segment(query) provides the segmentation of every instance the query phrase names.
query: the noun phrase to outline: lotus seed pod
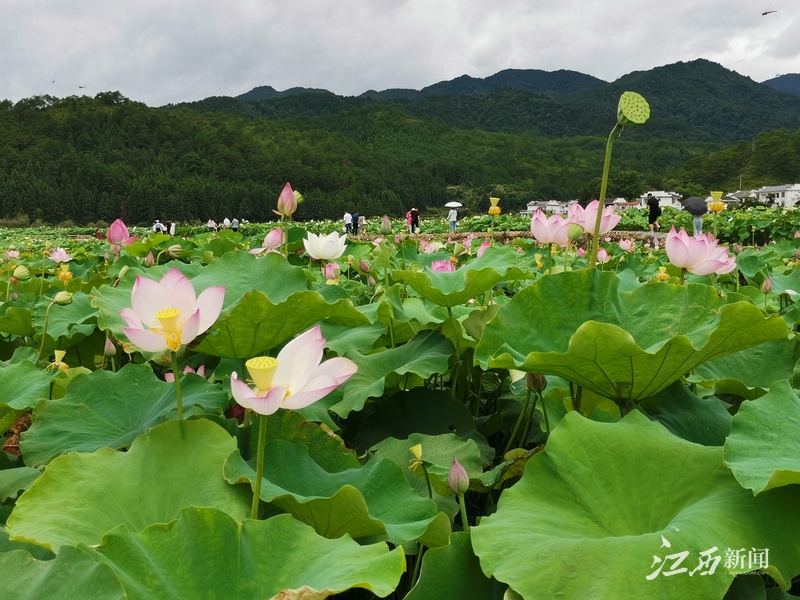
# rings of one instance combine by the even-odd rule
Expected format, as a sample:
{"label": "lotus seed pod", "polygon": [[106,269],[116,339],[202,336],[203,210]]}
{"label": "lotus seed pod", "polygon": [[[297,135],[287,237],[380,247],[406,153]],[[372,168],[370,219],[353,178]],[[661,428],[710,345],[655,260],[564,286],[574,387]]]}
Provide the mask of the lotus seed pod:
{"label": "lotus seed pod", "polygon": [[118,275],[118,279],[121,280],[124,276],[130,269],[131,268],[126,265],[121,268],[119,273]]}
{"label": "lotus seed pod", "polygon": [[576,223],[570,223],[567,230],[567,234],[569,239],[573,241],[578,239],[584,234],[585,230],[582,226]]}
{"label": "lotus seed pod", "polygon": [[16,267],[13,273],[13,277],[20,281],[24,281],[30,279],[31,275],[29,270],[25,265],[21,265]]}
{"label": "lotus seed pod", "polygon": [[167,249],[167,253],[168,253],[170,257],[176,259],[181,257],[182,251],[182,247],[178,244],[173,244]]}
{"label": "lotus seed pod", "polygon": [[537,392],[541,393],[547,386],[547,380],[543,374],[526,373],[526,382],[528,389],[533,392]]}
{"label": "lotus seed pod", "polygon": [[65,306],[71,304],[73,300],[73,294],[65,291],[61,291],[56,294],[54,298],[54,302],[62,306]]}
{"label": "lotus seed pod", "polygon": [[638,93],[626,91],[621,95],[618,106],[617,119],[620,125],[625,126],[634,126],[644,124],[648,119],[650,115],[650,108],[648,102]]}

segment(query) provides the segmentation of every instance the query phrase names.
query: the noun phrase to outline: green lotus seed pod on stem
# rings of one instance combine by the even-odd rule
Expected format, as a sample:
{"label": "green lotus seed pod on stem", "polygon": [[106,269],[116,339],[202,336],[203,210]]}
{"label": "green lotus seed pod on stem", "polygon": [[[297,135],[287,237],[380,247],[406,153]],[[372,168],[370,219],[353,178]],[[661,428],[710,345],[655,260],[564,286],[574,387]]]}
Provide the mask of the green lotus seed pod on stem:
{"label": "green lotus seed pod on stem", "polygon": [[648,102],[638,93],[626,91],[622,95],[619,101],[617,113],[617,119],[620,125],[625,126],[631,126],[642,125],[649,119],[650,113],[650,108]]}

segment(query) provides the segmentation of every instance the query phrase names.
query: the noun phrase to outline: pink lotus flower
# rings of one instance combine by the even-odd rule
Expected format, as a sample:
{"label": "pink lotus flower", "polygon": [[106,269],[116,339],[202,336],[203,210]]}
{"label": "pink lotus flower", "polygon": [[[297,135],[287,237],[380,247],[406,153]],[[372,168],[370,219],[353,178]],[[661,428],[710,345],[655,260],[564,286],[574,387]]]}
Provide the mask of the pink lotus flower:
{"label": "pink lotus flower", "polygon": [[17,250],[10,249],[5,252],[3,256],[4,260],[9,261],[7,260],[19,258],[20,254]]}
{"label": "pink lotus flower", "polygon": [[489,248],[491,245],[491,240],[490,238],[486,238],[481,244],[478,249],[476,255],[477,253],[477,258],[478,258],[482,257],[488,247]]}
{"label": "pink lotus flower", "polygon": [[618,244],[621,249],[626,252],[634,252],[635,248],[635,241],[628,239],[621,239]]}
{"label": "pink lotus flower", "polygon": [[448,476],[448,485],[455,494],[465,494],[469,487],[469,477],[466,471],[455,456],[454,458]]}
{"label": "pink lotus flower", "polygon": [[555,244],[562,247],[566,246],[569,240],[568,231],[570,221],[559,214],[555,214],[547,217],[541,209],[537,209],[534,213],[531,222],[531,231],[535,239],[541,244]]}
{"label": "pink lotus flower", "polygon": [[279,251],[286,239],[284,232],[279,228],[273,228],[265,237],[260,248],[255,248],[250,250],[249,253],[254,254],[260,254],[266,251],[267,252]]}
{"label": "pink lotus flower", "polygon": [[149,251],[147,255],[145,257],[143,262],[144,266],[148,268],[153,266],[155,262],[155,258],[152,252],[153,251]]}
{"label": "pink lotus flower", "polygon": [[274,213],[290,218],[297,209],[297,197],[294,191],[293,191],[289,182],[287,182],[279,197],[277,206],[278,210]]}
{"label": "pink lotus flower", "polygon": [[339,264],[335,262],[331,262],[322,267],[322,273],[326,280],[333,280],[337,279],[341,271]]}
{"label": "pink lotus flower", "polygon": [[728,255],[728,247],[718,247],[718,241],[710,234],[703,234],[690,237],[683,228],[679,233],[672,227],[666,239],[665,248],[668,258],[674,266],[684,269],[696,275],[707,275],[712,273],[723,274],[731,272],[736,266],[736,257]]}
{"label": "pink lotus flower", "polygon": [[419,240],[419,248],[420,252],[427,254],[433,253],[437,251],[441,246],[424,240]]}
{"label": "pink lotus flower", "polygon": [[168,349],[174,353],[205,331],[215,322],[221,311],[225,293],[225,286],[210,287],[197,296],[190,280],[174,267],[159,282],[137,275],[131,294],[131,308],[125,308],[119,313],[129,326],[122,329],[130,341],[140,349],[151,352],[161,352]]}
{"label": "pink lotus flower", "polygon": [[605,249],[606,248],[600,248],[598,249],[597,258],[597,262],[601,264],[607,263],[610,259],[611,258]]}
{"label": "pink lotus flower", "polygon": [[350,360],[340,356],[321,363],[325,342],[318,325],[288,343],[279,353],[277,358],[261,357],[251,359],[245,363],[256,387],[252,389],[243,381],[239,380],[236,371],[231,374],[231,392],[237,403],[261,415],[273,415],[279,408],[292,409],[301,409],[321,399],[356,373],[358,367]]}
{"label": "pink lotus flower", "polygon": [[[201,365],[196,371],[190,367],[191,366],[186,365],[183,371],[183,375],[190,373],[195,374],[201,377],[205,378],[205,365]],[[166,382],[173,383],[174,381],[174,373],[170,372],[164,373],[164,378]]]}
{"label": "pink lotus flower", "polygon": [[[569,221],[577,223],[583,227],[590,235],[594,233],[594,229],[596,221],[599,202],[594,200],[584,208],[577,203],[573,203],[569,205],[568,213]],[[615,207],[614,206],[604,207],[599,234],[602,235],[611,231],[621,221],[621,216],[615,214]]]}
{"label": "pink lotus flower", "polygon": [[576,252],[577,256],[581,258],[584,258],[586,253],[585,249],[581,247],[582,248],[578,248]]}
{"label": "pink lotus flower", "polygon": [[433,261],[431,265],[431,270],[438,273],[453,272],[457,269],[451,260],[447,259],[443,260]]}
{"label": "pink lotus flower", "polygon": [[106,237],[107,241],[112,245],[112,251],[117,255],[121,246],[126,246],[136,241],[138,234],[132,237],[130,235],[127,227],[121,219],[117,219],[109,226]]}
{"label": "pink lotus flower", "polygon": [[60,263],[65,263],[71,261],[72,257],[68,253],[67,251],[62,248],[54,248],[50,253],[50,258],[54,261]]}

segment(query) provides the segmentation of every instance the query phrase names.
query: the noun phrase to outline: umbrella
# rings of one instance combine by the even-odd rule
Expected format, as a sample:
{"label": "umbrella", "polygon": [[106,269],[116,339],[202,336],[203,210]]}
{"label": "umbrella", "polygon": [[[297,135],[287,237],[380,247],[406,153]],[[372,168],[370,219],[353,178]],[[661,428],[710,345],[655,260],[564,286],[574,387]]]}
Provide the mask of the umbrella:
{"label": "umbrella", "polygon": [[684,209],[694,216],[700,216],[708,212],[707,202],[703,198],[693,196],[682,201]]}
{"label": "umbrella", "polygon": [[445,207],[450,208],[459,208],[463,206],[461,203],[454,201],[453,202],[449,202],[444,205]]}

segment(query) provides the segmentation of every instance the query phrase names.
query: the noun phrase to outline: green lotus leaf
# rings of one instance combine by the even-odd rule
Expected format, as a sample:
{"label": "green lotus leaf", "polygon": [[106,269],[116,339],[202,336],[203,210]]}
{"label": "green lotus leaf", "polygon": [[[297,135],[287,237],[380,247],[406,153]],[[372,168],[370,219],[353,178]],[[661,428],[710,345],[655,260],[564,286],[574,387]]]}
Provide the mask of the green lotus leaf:
{"label": "green lotus leaf", "polygon": [[0,572],[5,573],[0,579],[0,597],[16,600],[40,600],[48,598],[63,600],[84,600],[88,598],[99,600],[123,600],[127,599],[124,589],[111,568],[107,565],[98,562],[78,548],[67,546],[52,560],[37,560],[27,552],[19,550],[0,553]]}
{"label": "green lotus leaf", "polygon": [[415,374],[425,379],[435,373],[445,373],[448,369],[449,361],[454,351],[452,343],[440,334],[432,331],[425,331],[408,343],[401,346],[372,354],[364,355],[355,351],[347,353],[347,357],[353,360],[358,366],[358,372],[343,385],[343,400],[331,407],[331,411],[346,418],[352,410],[361,410],[368,398],[380,396],[384,393],[386,377],[393,372],[398,375]]}
{"label": "green lotus leaf", "polygon": [[[20,447],[27,464],[33,466],[45,464],[57,456],[71,451],[90,452],[102,447],[120,449],[129,446],[136,437],[162,422],[175,416],[177,401],[175,385],[159,380],[148,366],[130,363],[116,373],[102,370],[75,377],[62,399],[40,403],[34,412],[32,427],[22,435]],[[181,379],[185,416],[208,412],[220,412],[230,401],[227,393],[218,385],[213,384],[196,375],[188,374]]]}
{"label": "green lotus leaf", "polygon": [[165,526],[152,526],[137,534],[120,528],[110,533],[96,551],[84,549],[113,568],[131,600],[151,600],[158,597],[176,600],[216,599],[241,600],[259,598],[281,600],[316,600],[353,588],[363,588],[380,597],[388,596],[397,585],[405,567],[405,559],[401,548],[390,551],[383,543],[363,546],[346,537],[327,539],[316,534],[313,529],[286,515],[279,515],[264,521],[245,520],[242,524],[221,511],[210,508],[190,507],[183,510],[177,520]]}
{"label": "green lotus leaf", "polygon": [[[422,498],[409,486],[401,467],[389,460],[371,462],[361,468],[329,473],[309,457],[307,446],[274,439],[266,444],[266,457],[260,497],[312,527],[322,536],[334,538],[347,534],[355,539],[378,536],[391,541],[397,545],[421,537],[438,512],[432,500]],[[233,451],[225,462],[224,476],[231,483],[253,482],[255,475],[255,458],[247,463],[237,451]]]}
{"label": "green lotus leaf", "polygon": [[17,308],[6,304],[6,309],[0,317],[0,331],[4,335],[13,335],[25,337],[31,336],[33,331],[32,326],[32,316],[29,308]]}
{"label": "green lotus leaf", "polygon": [[[278,439],[297,444],[301,444],[307,447],[309,456],[313,460],[327,472],[338,472],[355,468],[361,468],[361,464],[353,451],[346,447],[342,439],[326,430],[317,423],[307,421],[295,411],[280,410],[266,418],[267,427],[265,438],[267,442]],[[247,457],[256,457],[258,433],[256,428],[251,428],[247,450]]]}
{"label": "green lotus leaf", "polygon": [[483,367],[516,368],[535,373],[555,374],[608,398],[620,401],[637,401],[654,395],[702,363],[769,341],[787,338],[789,330],[779,315],[764,318],[760,310],[750,302],[736,301],[734,296],[720,298],[714,288],[699,284],[680,286],[655,283],[624,289],[615,273],[592,270],[583,270],[548,276],[515,295],[485,327],[482,338],[475,351],[475,361]]}
{"label": "green lotus leaf", "polygon": [[301,333],[317,322],[324,319],[352,327],[368,323],[368,319],[356,310],[349,299],[328,303],[324,297],[315,291],[296,292],[278,304],[272,303],[264,293],[256,291],[246,294],[240,303],[225,317],[218,320],[213,329],[196,348],[198,352],[224,357],[246,359],[261,355]]}
{"label": "green lotus leaf", "polygon": [[[448,484],[448,477],[454,457],[458,459],[471,479],[478,479],[483,473],[480,450],[476,442],[471,439],[464,440],[454,434],[444,434],[433,436],[421,434],[414,434],[405,439],[387,438],[371,448],[371,460],[386,458],[395,462],[406,470],[414,459],[408,449],[420,443],[422,447],[422,459],[433,487],[440,496],[453,495]],[[420,466],[413,471],[415,477],[425,479],[424,472]]]}
{"label": "green lotus leaf", "polygon": [[733,394],[749,400],[753,400],[765,394],[772,384],[783,379],[792,379],[800,356],[800,339],[793,337],[769,342],[699,365],[695,371],[696,375],[708,380],[715,380],[714,390],[716,394]]}
{"label": "green lotus leaf", "polygon": [[11,538],[31,542],[56,551],[63,545],[98,544],[105,533],[122,524],[137,532],[154,523],[166,523],[178,517],[181,508],[192,505],[216,507],[239,519],[248,514],[251,495],[245,487],[234,487],[227,484],[220,474],[224,460],[236,447],[236,440],[214,423],[202,419],[193,421],[168,421],[136,439],[126,454],[104,447],[90,454],[73,452],[53,460],[43,473],[19,499],[7,523]]}
{"label": "green lotus leaf", "polygon": [[50,391],[50,383],[54,375],[39,368],[32,362],[28,361],[23,361],[15,363],[0,364],[0,387],[3,391],[3,404],[12,409],[20,410],[34,407],[40,400],[48,398]]}
{"label": "green lotus leaf", "polygon": [[393,279],[407,283],[422,297],[440,306],[453,307],[464,303],[488,291],[502,281],[511,281],[536,277],[532,272],[519,268],[520,256],[513,248],[507,246],[488,248],[481,258],[475,259],[460,267],[455,272],[445,273],[426,271],[399,270],[392,273]]}
{"label": "green lotus leaf", "polygon": [[50,306],[51,303],[49,298],[37,304],[33,313],[33,324],[39,336],[44,331],[47,309],[50,307],[46,331],[48,336],[54,340],[60,338],[69,339],[78,334],[85,336],[90,335],[96,327],[95,322],[98,310],[91,306],[89,296],[80,292],[73,293],[72,304],[62,306],[57,304]]}
{"label": "green lotus leaf", "polygon": [[[722,461],[722,448],[700,446],[676,437],[636,411],[616,423],[596,423],[570,411],[550,436],[546,449],[531,458],[520,481],[502,492],[497,511],[472,528],[473,546],[484,572],[508,584],[525,598],[583,597],[614,598],[624,589],[626,598],[723,598],[735,574],[751,571],[747,564],[724,563],[727,548],[769,548],[769,566],[762,569],[785,589],[800,570],[800,549],[795,542],[800,532],[796,511],[800,490],[797,485],[771,490],[757,497],[741,487]],[[703,569],[688,576],[700,563],[700,553],[714,549],[710,554],[721,559],[712,576],[699,576]],[[683,565],[687,571],[666,577],[675,564],[668,554],[687,552]]]}
{"label": "green lotus leaf", "polygon": [[725,443],[724,454],[725,461],[741,485],[757,494],[776,487],[800,483],[800,399],[788,381],[779,381],[772,386],[767,394],[756,400],[743,402],[732,421],[730,436]]}
{"label": "green lotus leaf", "polygon": [[355,350],[363,354],[369,353],[373,348],[376,341],[387,332],[387,327],[379,323],[373,323],[357,326],[343,325],[328,321],[321,323],[322,335],[326,341],[326,347],[342,356],[347,351]]}
{"label": "green lotus leaf", "polygon": [[639,409],[649,416],[663,425],[675,435],[689,441],[708,446],[723,446],[730,431],[731,415],[716,397],[700,398],[691,392],[687,386],[680,382],[675,382],[669,387],[639,404]]}
{"label": "green lotus leaf", "polygon": [[49,550],[36,545],[18,541],[10,541],[6,528],[0,528],[0,564],[2,561],[4,553],[8,553],[21,550],[30,555],[34,558],[40,560],[50,560],[54,558],[55,554]]}
{"label": "green lotus leaf", "polygon": [[503,600],[505,586],[483,574],[478,560],[473,552],[469,532],[453,532],[450,537],[450,544],[440,548],[431,548],[425,552],[418,582],[405,598],[405,600],[460,600],[471,598],[486,600]]}
{"label": "green lotus leaf", "polygon": [[15,468],[0,470],[0,503],[10,499],[15,499],[19,493],[27,489],[42,473],[36,469],[25,467],[19,467]]}

